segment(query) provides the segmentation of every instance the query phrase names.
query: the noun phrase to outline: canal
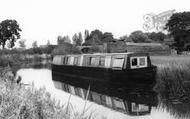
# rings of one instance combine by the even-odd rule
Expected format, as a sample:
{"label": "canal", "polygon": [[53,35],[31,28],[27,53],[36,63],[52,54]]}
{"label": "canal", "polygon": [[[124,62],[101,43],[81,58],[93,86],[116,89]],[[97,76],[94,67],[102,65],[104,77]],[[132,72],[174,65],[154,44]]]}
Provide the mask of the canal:
{"label": "canal", "polygon": [[[120,96],[124,94],[121,92],[114,95],[113,93],[115,89],[113,88],[108,89],[109,91],[102,93],[94,91],[95,90],[91,91],[90,86],[88,90],[79,87],[72,84],[57,82],[52,80],[52,74],[50,65],[42,65],[38,65],[28,66],[27,67],[18,69],[17,76],[21,76],[23,84],[30,84],[26,86],[34,85],[34,87],[38,89],[41,88],[45,88],[56,100],[60,101],[60,103],[64,105],[68,104],[70,109],[77,113],[83,113],[86,115],[92,115],[93,118],[100,119],[104,118],[111,119],[161,119],[159,118],[166,119],[176,119],[182,115],[177,115],[177,110],[174,109],[174,112],[169,111],[166,105],[161,104],[159,101],[159,94],[153,91],[147,92],[141,92],[137,91],[131,92],[127,92],[125,96]],[[183,108],[182,104],[176,108]],[[169,106],[175,108],[176,104],[172,106]]]}

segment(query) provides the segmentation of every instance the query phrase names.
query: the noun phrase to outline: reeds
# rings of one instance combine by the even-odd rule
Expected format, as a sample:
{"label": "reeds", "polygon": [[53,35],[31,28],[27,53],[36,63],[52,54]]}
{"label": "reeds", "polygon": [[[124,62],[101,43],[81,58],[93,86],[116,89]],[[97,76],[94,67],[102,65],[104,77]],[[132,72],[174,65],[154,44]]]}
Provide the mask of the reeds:
{"label": "reeds", "polygon": [[3,119],[90,119],[92,118],[92,114],[87,115],[87,114],[82,113],[82,114],[75,111],[70,101],[71,95],[70,97],[67,104],[63,105],[62,105],[57,101],[53,98],[51,96],[45,89],[45,88],[36,89],[35,90],[34,85],[26,86],[19,84],[18,84],[12,79],[10,79],[15,77],[13,77],[5,76],[10,74],[5,72],[9,72],[9,70],[4,71],[0,72],[0,118]]}
{"label": "reeds", "polygon": [[[169,98],[176,98],[182,100],[190,100],[190,68],[190,64],[182,65],[176,62],[171,62],[169,66],[165,67],[158,67],[157,78],[156,90],[162,97],[162,99]],[[188,96],[189,98],[189,99],[187,98]]]}
{"label": "reeds", "polygon": [[157,85],[156,83],[155,89],[158,93],[160,102],[164,108],[168,109],[168,111],[174,115],[179,115],[177,116],[181,117],[189,115],[190,109],[189,110],[190,104],[190,65],[188,62],[184,62],[184,59],[183,62],[177,62],[175,61],[169,62],[169,64],[163,67],[158,67],[157,78]]}

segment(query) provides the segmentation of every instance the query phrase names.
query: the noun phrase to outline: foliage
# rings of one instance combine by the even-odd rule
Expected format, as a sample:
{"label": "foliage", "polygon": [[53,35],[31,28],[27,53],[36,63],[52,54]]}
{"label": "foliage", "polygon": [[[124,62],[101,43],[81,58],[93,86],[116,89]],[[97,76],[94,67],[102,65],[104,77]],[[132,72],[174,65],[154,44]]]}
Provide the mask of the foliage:
{"label": "foliage", "polygon": [[88,40],[90,35],[88,30],[85,30],[84,35],[84,42],[85,40],[86,42],[87,38]]}
{"label": "foliage", "polygon": [[61,45],[60,45],[57,47],[52,51],[52,55],[57,55],[72,54],[80,54],[81,53],[80,48],[79,50],[76,46],[69,43],[65,43]]}
{"label": "foliage", "polygon": [[22,52],[22,53],[27,54],[51,54],[54,49],[56,46],[52,45],[49,45],[49,46],[42,48],[39,47],[27,49],[23,51]]}
{"label": "foliage", "polygon": [[185,12],[181,13],[176,13],[171,16],[170,19],[166,25],[166,29],[169,31],[170,35],[174,37],[175,42],[174,46],[176,46],[178,50],[183,50],[183,48],[185,44],[190,42],[190,12]]}
{"label": "foliage", "polygon": [[57,44],[60,45],[66,43],[71,43],[71,41],[69,37],[70,36],[63,36],[65,37],[59,36],[58,36],[57,40]]}
{"label": "foliage", "polygon": [[129,38],[128,35],[123,35],[125,36],[121,36],[119,39],[122,41],[129,42],[133,42],[132,39]]}
{"label": "foliage", "polygon": [[189,74],[190,66],[190,59],[189,61],[190,56],[184,56],[179,55],[175,56],[155,56],[151,57],[151,60],[154,65],[158,66],[157,73],[157,81],[155,89],[156,93],[157,91],[159,95],[159,100],[162,105],[161,106],[162,109],[166,107],[167,111],[173,115],[176,115],[176,118],[181,119],[188,114],[189,115],[190,108],[189,110],[190,98],[189,94],[190,92],[190,72]]}
{"label": "foliage", "polygon": [[15,42],[17,41],[15,40],[20,38],[20,34],[21,28],[20,30],[19,25],[16,20],[7,20],[9,19],[2,21],[0,24],[0,46],[1,44],[3,48],[4,48],[7,41],[10,41],[10,45],[11,49],[13,47]]}
{"label": "foliage", "polygon": [[129,37],[129,39],[132,39],[130,40],[136,43],[142,43],[151,42],[148,38],[148,36],[144,33],[141,31],[135,31],[131,33]]}
{"label": "foliage", "polygon": [[[157,79],[157,83],[155,89],[159,94],[161,103],[165,104],[167,109],[170,110],[168,111],[175,114],[178,113],[177,115],[180,116],[187,114],[189,114],[189,109],[190,95],[189,97],[190,89],[189,87],[190,83],[190,73],[189,75],[190,66],[189,64],[185,66],[182,65],[178,63],[173,62],[169,67],[165,67],[161,68],[158,69]],[[184,108],[186,109],[181,109]]]}
{"label": "foliage", "polygon": [[50,41],[48,39],[47,44],[47,46],[51,45]]}
{"label": "foliage", "polygon": [[155,33],[157,32],[150,32],[152,33],[147,33],[148,38],[155,42],[163,42],[166,37],[167,39],[167,35],[161,32]]}
{"label": "foliage", "polygon": [[114,41],[113,34],[110,32],[105,32],[102,37],[102,40],[100,40],[104,43],[108,43]]}
{"label": "foliage", "polygon": [[85,38],[85,42],[82,44],[86,46],[89,45],[102,45],[103,43],[107,43],[112,42],[116,39],[113,38],[113,34],[109,32],[107,32],[103,33],[103,32],[97,29],[93,31],[92,31],[89,36]]}
{"label": "foliage", "polygon": [[127,52],[127,47],[128,47],[124,41],[118,41],[116,42],[107,44],[107,49],[108,51],[106,52],[110,53],[114,53],[123,52]]}
{"label": "foliage", "polygon": [[90,39],[89,39],[83,43],[84,46],[93,45],[102,45],[102,43],[98,37],[98,35],[94,34],[96,35],[91,36]]}
{"label": "foliage", "polygon": [[72,38],[73,44],[77,46],[81,46],[82,44],[83,39],[82,38],[82,33],[80,31],[78,35],[77,36],[76,32]]}
{"label": "foliage", "polygon": [[31,119],[34,118],[38,119],[45,118],[55,118],[60,119],[64,117],[66,117],[67,114],[65,112],[63,106],[61,106],[58,102],[53,99],[49,93],[44,90],[46,89],[40,89],[38,90],[34,88],[34,86],[29,87],[27,88],[24,86],[19,85],[14,82],[14,77],[7,76],[5,76],[11,74],[5,72],[4,75],[1,75],[0,80],[0,93],[3,98],[2,103],[0,107],[0,112],[1,118],[8,118],[6,119],[13,118],[17,118],[22,119],[27,118]]}
{"label": "foliage", "polygon": [[76,45],[77,43],[78,37],[77,33],[75,33],[72,38],[73,44]]}
{"label": "foliage", "polygon": [[98,46],[94,45],[93,45],[90,50],[91,53],[97,53],[102,52],[100,48]]}
{"label": "foliage", "polygon": [[32,44],[32,48],[37,48],[38,46],[37,41],[34,41]]}
{"label": "foliage", "polygon": [[19,43],[19,47],[21,48],[25,48],[26,47],[25,42],[27,40],[20,40]]}
{"label": "foliage", "polygon": [[11,69],[7,68],[2,71],[1,69],[0,72],[0,118],[5,119],[89,119],[94,118],[91,113],[88,115],[86,115],[86,111],[89,111],[84,109],[82,113],[77,112],[73,110],[73,106],[72,106],[69,101],[67,104],[61,104],[60,102],[53,98],[49,92],[47,92],[45,88],[36,89],[33,84],[26,85],[24,84],[18,84],[16,80],[15,79],[14,80],[15,76],[11,74],[13,73]]}
{"label": "foliage", "polygon": [[78,35],[79,36],[77,41],[76,44],[77,46],[81,46],[83,41],[82,34],[80,31]]}

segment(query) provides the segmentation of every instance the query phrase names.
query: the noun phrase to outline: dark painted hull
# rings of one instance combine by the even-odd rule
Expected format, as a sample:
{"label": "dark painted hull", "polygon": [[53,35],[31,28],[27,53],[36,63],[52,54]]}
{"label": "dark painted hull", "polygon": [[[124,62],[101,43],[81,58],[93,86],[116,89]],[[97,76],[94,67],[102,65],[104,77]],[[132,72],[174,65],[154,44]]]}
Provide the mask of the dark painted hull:
{"label": "dark painted hull", "polygon": [[66,83],[86,89],[88,89],[89,84],[91,89],[92,90],[103,93],[103,91],[107,92],[106,90],[111,88],[118,89],[117,91],[112,93],[116,93],[128,90],[134,91],[135,90],[144,91],[148,91],[152,89],[156,82],[156,67],[154,66],[145,68],[135,69],[119,70],[115,70],[103,68],[91,67],[87,67],[59,65],[52,64],[52,78],[53,80],[62,82]]}

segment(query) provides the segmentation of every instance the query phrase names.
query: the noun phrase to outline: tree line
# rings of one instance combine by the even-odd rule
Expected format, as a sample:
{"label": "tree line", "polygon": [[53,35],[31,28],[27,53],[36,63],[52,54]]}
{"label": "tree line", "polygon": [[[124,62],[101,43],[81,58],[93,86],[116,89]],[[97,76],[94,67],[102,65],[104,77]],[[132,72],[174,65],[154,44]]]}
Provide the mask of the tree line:
{"label": "tree line", "polygon": [[101,44],[105,43],[113,42],[122,41],[128,42],[141,43],[160,42],[164,42],[164,39],[168,38],[170,36],[167,34],[165,34],[161,32],[157,32],[145,33],[139,30],[133,32],[128,36],[129,35],[125,35],[119,38],[114,38],[113,34],[110,32],[103,32],[97,29],[90,32],[88,31],[90,30],[85,30],[83,38],[81,32],[78,33],[78,35],[75,33],[72,38],[71,40],[69,36],[58,36],[57,40],[57,44],[61,44],[65,42],[70,43],[71,43],[72,41],[73,45],[80,46],[99,45],[103,45]]}
{"label": "tree line", "polygon": [[[81,32],[77,33],[74,34],[71,39],[69,36],[58,36],[57,39],[57,44],[61,44],[67,42],[67,43],[71,43],[75,46],[78,46],[101,45],[105,43],[115,42],[120,41],[128,42],[141,43],[150,43],[154,42],[165,43],[165,39],[173,39],[174,43],[173,45],[171,46],[177,50],[181,51],[186,50],[190,50],[190,12],[180,12],[178,13],[174,13],[170,18],[165,26],[165,31],[166,29],[167,33],[159,32],[144,32],[139,30],[135,31],[128,35],[124,35],[119,38],[114,38],[113,34],[110,32],[103,32],[97,29],[94,30],[90,32],[89,30],[85,30],[83,35]],[[8,20],[8,19],[1,22],[0,23],[0,46],[4,49],[6,44],[9,48],[10,48],[14,47],[15,43],[20,37],[20,32],[22,31],[19,26],[19,25],[16,20]],[[26,48],[25,42],[26,41],[19,41],[20,47],[24,48],[25,46]],[[35,41],[32,46],[33,48],[38,46],[36,41]]]}

